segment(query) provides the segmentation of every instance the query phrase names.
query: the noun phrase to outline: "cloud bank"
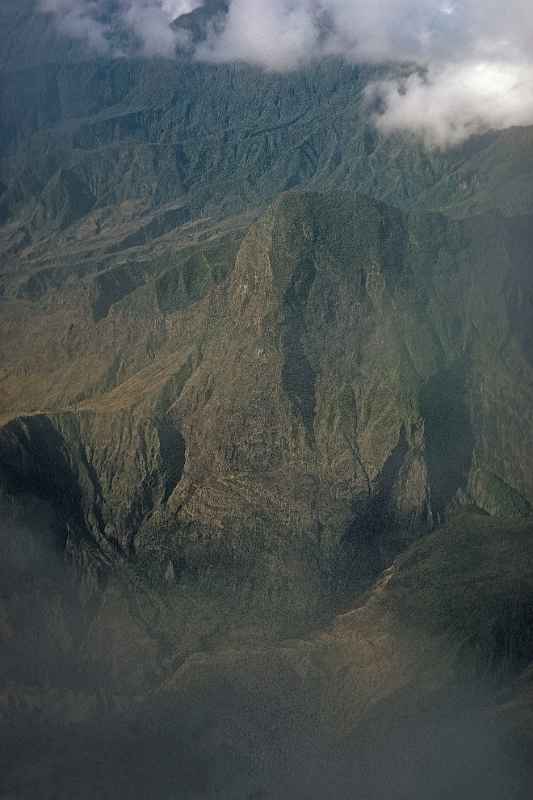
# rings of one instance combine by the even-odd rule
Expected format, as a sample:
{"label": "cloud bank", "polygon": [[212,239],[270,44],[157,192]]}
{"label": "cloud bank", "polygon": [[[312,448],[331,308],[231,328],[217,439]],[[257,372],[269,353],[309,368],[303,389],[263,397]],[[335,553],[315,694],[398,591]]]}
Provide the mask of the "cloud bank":
{"label": "cloud bank", "polygon": [[[228,10],[215,16],[205,41],[196,47],[196,58],[216,63],[240,61],[270,70],[291,70],[335,55],[354,63],[383,63],[413,67],[409,77],[376,84],[369,89],[369,98],[379,98],[381,111],[375,122],[383,132],[412,131],[423,137],[427,143],[441,147],[458,144],[471,134],[518,125],[533,124],[533,6],[529,0],[412,0],[229,0]],[[208,0],[113,0],[114,14],[137,38],[146,54],[171,55],[180,42],[176,30],[169,27],[172,21]],[[61,25],[66,32],[87,40],[96,48],[108,47],[110,23],[103,10],[112,0],[40,0],[45,9],[61,14]]]}
{"label": "cloud bank", "polygon": [[482,61],[429,67],[425,74],[414,73],[405,79],[377,83],[369,87],[367,94],[370,99],[378,99],[383,111],[375,116],[375,124],[384,133],[412,131],[423,139],[427,145],[442,149],[460,144],[473,135],[514,126],[533,125],[533,70],[528,64]]}

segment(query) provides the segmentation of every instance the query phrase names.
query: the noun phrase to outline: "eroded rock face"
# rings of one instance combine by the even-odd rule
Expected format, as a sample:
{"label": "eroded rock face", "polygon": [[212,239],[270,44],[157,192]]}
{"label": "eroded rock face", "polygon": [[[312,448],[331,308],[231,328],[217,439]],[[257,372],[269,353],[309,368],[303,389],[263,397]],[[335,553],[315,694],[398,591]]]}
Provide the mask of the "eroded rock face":
{"label": "eroded rock face", "polygon": [[[134,556],[163,582],[171,562],[175,580],[222,581],[260,594],[262,604],[275,597],[309,610],[320,596],[364,587],[404,546],[445,517],[448,509],[468,502],[493,515],[528,514],[533,495],[528,441],[531,370],[523,339],[515,335],[512,308],[528,279],[529,255],[505,245],[517,224],[494,215],[457,223],[436,215],[406,215],[363,197],[291,193],[281,196],[259,221],[250,226],[234,258],[231,248],[216,248],[201,293],[186,308],[165,301],[166,284],[156,274],[139,290],[123,298],[104,320],[86,316],[79,351],[63,352],[57,380],[64,383],[61,402],[69,406],[67,376],[96,351],[113,363],[120,359],[129,366],[88,383],[82,409],[29,416],[8,422],[0,434],[1,461],[13,485],[32,486],[52,500],[77,537],[88,537],[112,560]],[[41,387],[41,407],[52,405],[53,392]],[[25,320],[12,315],[10,334]]]}
{"label": "eroded rock face", "polygon": [[134,533],[140,522],[160,504],[164,503],[182,477],[185,458],[185,444],[180,434],[163,423],[125,413],[103,414],[86,411],[51,415],[37,415],[15,419],[2,429],[2,470],[9,487],[14,492],[26,491],[53,501],[67,528],[89,538],[102,547],[106,555],[126,555],[131,551]]}

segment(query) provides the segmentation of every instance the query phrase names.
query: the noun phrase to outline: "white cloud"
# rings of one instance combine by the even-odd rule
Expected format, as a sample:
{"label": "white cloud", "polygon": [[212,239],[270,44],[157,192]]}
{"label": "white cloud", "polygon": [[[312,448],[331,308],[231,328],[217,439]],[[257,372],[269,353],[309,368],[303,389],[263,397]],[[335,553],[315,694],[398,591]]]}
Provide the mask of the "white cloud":
{"label": "white cloud", "polygon": [[384,106],[384,112],[376,117],[376,124],[383,132],[388,133],[410,130],[421,136],[427,144],[443,148],[459,144],[472,135],[494,129],[533,124],[533,66],[500,62],[467,62],[462,64],[431,67],[424,74],[414,73],[404,80],[383,82],[370,87],[368,94],[379,97]]}
{"label": "white cloud", "polygon": [[198,58],[218,62],[237,60],[270,69],[285,70],[303,65],[312,59],[318,47],[320,34],[311,3],[306,0],[271,0],[267,3],[262,0],[233,0],[227,17],[221,30],[213,31],[207,42],[198,49]]}
{"label": "white cloud", "polygon": [[442,47],[442,39],[447,37],[447,29],[454,27],[455,5],[437,0],[322,0],[271,0],[267,3],[259,0],[232,0],[222,29],[213,34],[201,53],[203,57],[218,60],[237,60],[250,61],[274,69],[286,69],[333,54],[361,62],[423,60]]}
{"label": "white cloud", "polygon": [[157,55],[170,57],[174,54],[177,45],[185,43],[184,35],[171,27],[171,22],[194,9],[202,3],[191,0],[122,0],[123,8],[123,17],[129,30],[133,32],[140,43],[143,53],[148,56]]}
{"label": "white cloud", "polygon": [[96,51],[116,56],[124,54],[114,41],[113,34],[125,30],[134,36],[138,49],[147,56],[156,55],[171,57],[175,52],[176,46],[185,44],[184,33],[171,27],[171,23],[181,16],[190,12],[201,5],[204,0],[117,0],[113,2],[109,0],[39,0],[41,11],[53,15],[60,30],[71,37],[86,41]]}

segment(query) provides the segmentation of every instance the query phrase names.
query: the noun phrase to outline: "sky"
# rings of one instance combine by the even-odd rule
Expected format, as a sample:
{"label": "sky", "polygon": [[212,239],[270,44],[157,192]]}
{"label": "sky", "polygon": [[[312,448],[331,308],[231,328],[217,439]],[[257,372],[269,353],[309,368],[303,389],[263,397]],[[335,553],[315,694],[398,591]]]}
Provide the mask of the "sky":
{"label": "sky", "polygon": [[[380,113],[375,118],[376,125],[385,133],[411,131],[431,146],[442,148],[457,145],[474,133],[533,123],[533,0],[353,0],[229,0],[229,10],[211,28],[207,41],[198,46],[194,55],[199,60],[218,63],[241,61],[266,70],[285,71],[305,66],[334,55],[353,63],[387,63],[393,65],[413,65],[409,75],[369,86],[369,100],[379,98]],[[173,56],[176,46],[187,46],[184,36],[169,27],[172,20],[202,4],[203,0],[39,0],[42,10],[53,13],[59,27],[70,36],[86,39],[96,50],[109,51],[110,17],[103,14],[113,4],[112,19],[117,19],[133,33],[145,55]]]}

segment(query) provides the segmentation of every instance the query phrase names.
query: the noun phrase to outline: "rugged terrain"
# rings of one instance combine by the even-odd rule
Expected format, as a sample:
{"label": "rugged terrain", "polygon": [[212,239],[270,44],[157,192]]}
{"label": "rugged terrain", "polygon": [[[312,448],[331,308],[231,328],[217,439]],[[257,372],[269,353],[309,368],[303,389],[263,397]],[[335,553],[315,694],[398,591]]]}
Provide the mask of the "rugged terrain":
{"label": "rugged terrain", "polygon": [[[430,151],[407,137],[382,137],[373,127],[363,88],[380,70],[331,62],[288,75],[165,60],[98,59],[63,41],[27,5],[7,2],[2,10],[5,25],[0,90],[0,497],[2,692],[4,797],[383,797],[526,798],[532,778],[532,504],[533,281],[531,269],[533,132],[526,128],[486,135],[448,152]],[[186,22],[201,33],[201,15]]]}

